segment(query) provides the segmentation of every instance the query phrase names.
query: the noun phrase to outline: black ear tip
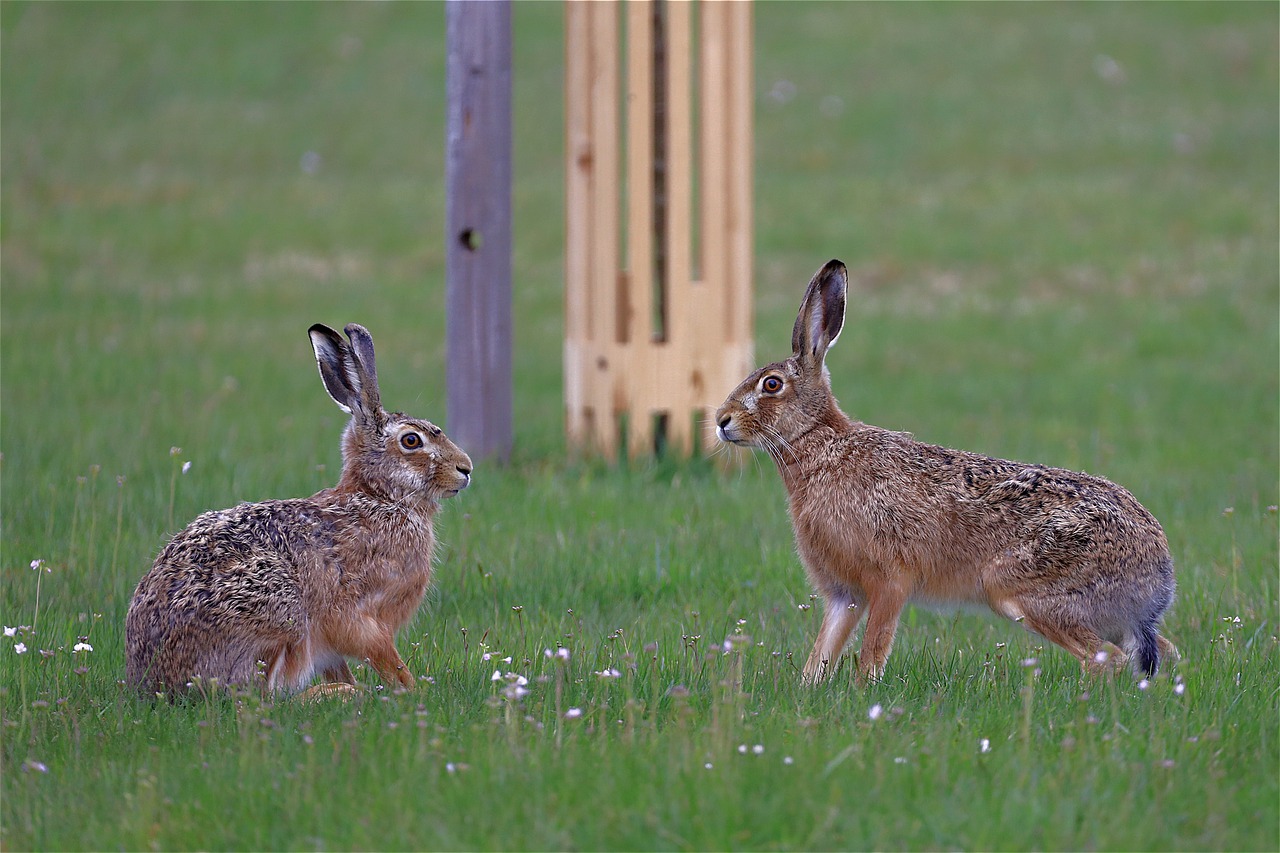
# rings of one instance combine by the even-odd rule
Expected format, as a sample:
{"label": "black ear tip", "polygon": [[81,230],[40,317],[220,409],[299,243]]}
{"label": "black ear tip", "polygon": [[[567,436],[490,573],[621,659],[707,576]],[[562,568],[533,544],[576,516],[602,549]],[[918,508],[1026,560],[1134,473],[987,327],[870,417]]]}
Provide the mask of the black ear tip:
{"label": "black ear tip", "polygon": [[320,323],[315,323],[308,330],[308,334],[313,340],[318,336],[331,340],[341,341],[340,337],[332,328]]}
{"label": "black ear tip", "polygon": [[351,323],[345,326],[344,330],[348,338],[352,339],[359,337],[371,339],[371,335],[365,327],[356,323]]}

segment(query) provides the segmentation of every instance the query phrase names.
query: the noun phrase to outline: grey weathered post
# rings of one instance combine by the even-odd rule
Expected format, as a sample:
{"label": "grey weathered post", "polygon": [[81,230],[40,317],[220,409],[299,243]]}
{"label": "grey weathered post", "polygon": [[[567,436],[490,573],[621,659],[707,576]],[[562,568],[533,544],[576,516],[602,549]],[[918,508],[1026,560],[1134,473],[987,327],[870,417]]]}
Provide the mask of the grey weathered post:
{"label": "grey weathered post", "polygon": [[511,81],[511,5],[509,0],[449,0],[445,6],[447,43],[446,254],[446,328],[448,433],[472,457],[507,459],[512,446],[511,195],[512,166]]}

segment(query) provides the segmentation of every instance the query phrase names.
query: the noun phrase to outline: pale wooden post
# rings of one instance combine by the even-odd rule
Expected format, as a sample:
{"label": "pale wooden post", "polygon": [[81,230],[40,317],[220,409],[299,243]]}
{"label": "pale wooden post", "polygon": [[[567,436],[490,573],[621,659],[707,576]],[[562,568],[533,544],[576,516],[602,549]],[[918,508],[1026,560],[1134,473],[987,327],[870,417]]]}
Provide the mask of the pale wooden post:
{"label": "pale wooden post", "polygon": [[[657,421],[663,422],[669,447],[687,456],[700,436],[704,449],[712,446],[712,409],[752,367],[751,68],[751,8],[748,2],[677,2],[633,0],[623,3],[566,2],[566,297],[564,362],[567,435],[571,444],[613,457],[621,448],[622,424],[626,423],[626,451],[633,456],[655,449]],[[625,22],[625,48],[619,40]]]}
{"label": "pale wooden post", "polygon": [[494,457],[505,460],[512,449],[512,331],[511,308],[512,248],[511,226],[512,134],[511,105],[511,6],[509,0],[449,0],[445,7],[447,44],[446,259],[446,329],[448,434],[475,459]]}

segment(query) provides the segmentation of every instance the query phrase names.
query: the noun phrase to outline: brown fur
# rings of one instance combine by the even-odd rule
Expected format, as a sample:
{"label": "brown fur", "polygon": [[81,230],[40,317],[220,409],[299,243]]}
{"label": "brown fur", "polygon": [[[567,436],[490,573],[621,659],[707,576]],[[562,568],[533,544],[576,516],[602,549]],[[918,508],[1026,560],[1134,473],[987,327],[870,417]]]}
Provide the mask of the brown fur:
{"label": "brown fur", "polygon": [[1112,667],[1133,655],[1135,669],[1154,674],[1161,654],[1176,656],[1176,649],[1156,631],[1174,593],[1173,565],[1161,525],[1128,491],[1100,477],[1056,468],[1007,461],[921,443],[907,433],[893,432],[852,420],[838,408],[823,361],[843,326],[847,275],[843,264],[831,260],[811,280],[794,327],[792,357],[756,370],[734,390],[716,414],[720,440],[766,450],[774,459],[786,487],[799,555],[824,602],[824,620],[803,673],[806,681],[822,680],[829,672],[864,613],[868,618],[858,663],[863,677],[880,678],[890,652],[900,614],[906,602],[985,605],[1065,648],[1089,670],[1100,665],[1098,651],[1107,651]]}
{"label": "brown fur", "polygon": [[415,683],[394,646],[395,633],[415,612],[431,580],[434,518],[441,500],[468,486],[471,460],[432,423],[385,411],[380,406],[371,336],[354,323],[346,328],[350,346],[333,330],[317,324],[310,331],[324,385],[340,407],[354,415],[343,436],[343,469],[338,485],[307,498],[248,503],[199,516],[167,544],[137,588],[126,618],[128,683],[148,691],[181,691],[195,678],[227,684],[261,683],[267,689],[302,690],[318,673],[324,682],[311,690],[327,694],[349,691],[355,681],[345,659],[367,660],[387,685],[410,687]]}

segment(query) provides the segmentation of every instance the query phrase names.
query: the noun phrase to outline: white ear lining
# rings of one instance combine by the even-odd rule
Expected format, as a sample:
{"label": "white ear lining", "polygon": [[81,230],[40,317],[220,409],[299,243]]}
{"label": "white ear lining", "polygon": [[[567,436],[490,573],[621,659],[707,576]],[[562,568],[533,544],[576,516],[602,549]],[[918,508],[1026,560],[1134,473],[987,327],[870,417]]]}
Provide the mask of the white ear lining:
{"label": "white ear lining", "polygon": [[343,362],[343,371],[346,377],[348,385],[355,391],[357,395],[363,392],[362,382],[360,372],[355,365],[354,358],[349,355]]}
{"label": "white ear lining", "polygon": [[[341,343],[336,344],[313,326],[310,336],[316,360],[323,386],[330,397],[341,410],[348,414],[352,414],[352,409],[338,397],[330,386],[330,376],[336,381],[338,377],[333,368],[334,363],[341,365],[343,361]],[[339,367],[344,375],[350,372],[344,368]]]}
{"label": "white ear lining", "polygon": [[824,322],[821,298],[814,301],[810,308],[809,325],[809,341],[815,355],[821,357],[826,350],[820,346],[824,333]]}

